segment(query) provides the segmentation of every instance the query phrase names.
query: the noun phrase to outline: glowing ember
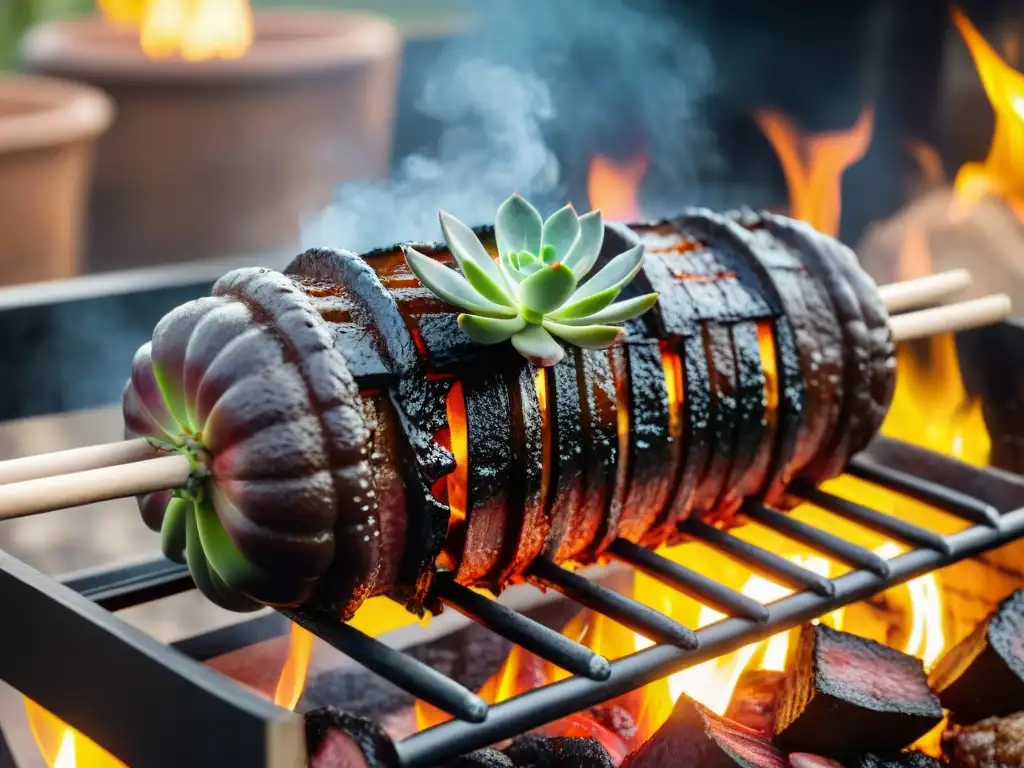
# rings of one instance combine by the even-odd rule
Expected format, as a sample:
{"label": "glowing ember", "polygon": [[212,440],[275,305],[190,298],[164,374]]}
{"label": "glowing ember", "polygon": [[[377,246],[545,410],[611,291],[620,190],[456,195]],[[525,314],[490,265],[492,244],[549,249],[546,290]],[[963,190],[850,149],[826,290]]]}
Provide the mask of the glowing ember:
{"label": "glowing ember", "polygon": [[1024,173],[1020,172],[1024,164],[1024,74],[1013,69],[985,39],[962,11],[952,8],[951,12],[953,20],[972,56],[986,94],[995,112],[995,128],[988,156],[982,163],[965,163],[958,172],[954,184],[954,194],[958,204],[955,215],[963,216],[984,196],[991,195],[999,197],[1012,208],[1018,217],[1024,219]]}
{"label": "glowing ember", "polygon": [[638,200],[639,186],[648,168],[648,160],[645,152],[641,152],[623,162],[617,162],[600,155],[594,156],[591,160],[588,177],[587,190],[591,209],[601,209],[604,220],[624,222],[636,221],[642,218]]}
{"label": "glowing ember", "polygon": [[790,198],[791,216],[808,222],[824,233],[835,236],[838,232],[841,212],[841,178],[846,169],[863,157],[870,143],[873,130],[873,108],[867,107],[862,111],[855,124],[848,130],[803,136],[787,118],[772,110],[760,110],[755,117],[761,129],[777,153],[787,182]]}
{"label": "glowing ember", "polygon": [[98,0],[98,7],[105,17],[114,23],[139,29],[140,44],[145,53],[152,58],[164,58],[177,56],[189,61],[199,61],[218,58],[233,59],[242,57],[251,46],[253,39],[253,18],[248,0]]}

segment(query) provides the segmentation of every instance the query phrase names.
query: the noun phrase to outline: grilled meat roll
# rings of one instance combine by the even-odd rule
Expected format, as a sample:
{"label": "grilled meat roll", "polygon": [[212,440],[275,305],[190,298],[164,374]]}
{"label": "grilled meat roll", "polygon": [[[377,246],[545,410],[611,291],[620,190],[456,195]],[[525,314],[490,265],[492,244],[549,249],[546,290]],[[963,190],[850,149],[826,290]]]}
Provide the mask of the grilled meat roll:
{"label": "grilled meat roll", "polygon": [[[368,596],[386,594],[421,613],[437,567],[452,570],[460,583],[500,588],[519,579],[537,557],[582,564],[594,562],[617,536],[652,547],[676,539],[679,524],[692,515],[720,526],[733,525],[745,497],[788,509],[787,486],[797,477],[817,484],[836,475],[879,429],[890,402],[895,380],[894,345],[876,288],[847,248],[798,221],[749,211],[721,215],[700,209],[656,224],[606,225],[601,262],[637,242],[645,245],[644,267],[626,293],[660,292],[660,300],[647,314],[626,323],[626,341],[604,350],[568,348],[561,363],[538,370],[504,344],[475,345],[456,326],[457,311],[419,284],[398,246],[363,254],[315,248],[301,255],[282,274],[261,268],[234,271],[216,283],[211,295],[167,314],[138,355],[123,399],[127,434],[153,438],[195,459],[189,487],[139,499],[144,521],[162,534],[166,555],[188,562],[200,590],[224,607],[291,606],[313,601],[347,619]],[[454,261],[443,245],[416,248],[449,267]],[[493,251],[493,231],[479,228],[478,237]]]}

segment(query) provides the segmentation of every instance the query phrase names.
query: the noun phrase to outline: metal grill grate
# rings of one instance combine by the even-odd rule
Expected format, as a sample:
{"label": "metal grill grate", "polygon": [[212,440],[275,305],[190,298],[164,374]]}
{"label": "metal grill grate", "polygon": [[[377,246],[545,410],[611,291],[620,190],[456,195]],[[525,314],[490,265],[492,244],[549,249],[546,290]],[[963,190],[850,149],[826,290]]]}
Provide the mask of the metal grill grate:
{"label": "metal grill grate", "polygon": [[[613,544],[608,554],[729,617],[695,632],[644,605],[547,561],[535,564],[529,573],[535,580],[657,642],[654,646],[612,662],[537,622],[455,583],[448,574],[437,579],[436,596],[447,606],[571,673],[570,677],[489,707],[480,697],[417,660],[329,616],[284,613],[360,664],[456,718],[411,736],[397,744],[403,766],[431,766],[613,698],[685,668],[729,652],[936,569],[1024,536],[1024,481],[1009,483],[1010,488],[975,494],[973,488],[987,489],[1008,481],[987,471],[974,470],[903,445],[920,459],[954,464],[972,493],[860,457],[849,464],[849,475],[928,504],[974,524],[960,533],[944,536],[819,489],[794,485],[793,494],[846,519],[909,546],[909,551],[889,561],[836,535],[752,502],[742,512],[763,525],[854,569],[840,577],[830,580],[731,534],[696,521],[689,522],[684,531],[703,544],[746,564],[752,571],[799,591],[766,606],[671,560],[621,539]],[[116,619],[107,613],[193,588],[186,568],[162,561],[117,569],[57,585],[36,574],[27,577],[20,563],[0,555],[0,577],[16,578],[94,625],[86,629],[104,630],[126,649],[147,652],[173,676],[165,681],[159,668],[152,684],[168,691],[175,689],[173,674],[188,678],[204,689],[210,682],[180,663],[189,661],[175,650],[123,632]],[[225,743],[224,723],[215,719],[208,733],[193,731],[190,759],[199,765],[214,764],[215,751],[201,753],[205,741]],[[12,642],[0,635],[0,676],[36,699],[35,692],[17,684],[24,672],[11,656]],[[251,737],[252,718],[270,727],[269,707],[233,703]],[[164,736],[159,732],[122,734],[128,752],[142,748],[141,739]],[[50,633],[72,624],[71,617],[52,610]],[[66,586],[91,602],[92,614],[60,592]],[[92,644],[83,653],[99,647],[110,662],[111,647]],[[172,765],[173,749],[169,741],[165,764]],[[1002,498],[1001,510],[987,499]],[[218,695],[230,704],[231,696],[221,690]],[[39,702],[51,709],[47,695]]]}

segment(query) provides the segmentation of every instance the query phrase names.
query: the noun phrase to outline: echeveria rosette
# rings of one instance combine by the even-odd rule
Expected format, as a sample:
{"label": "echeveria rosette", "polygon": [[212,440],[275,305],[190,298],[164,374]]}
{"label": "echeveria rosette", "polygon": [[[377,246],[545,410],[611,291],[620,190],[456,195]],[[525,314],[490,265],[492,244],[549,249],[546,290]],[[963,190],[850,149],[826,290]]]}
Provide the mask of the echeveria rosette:
{"label": "echeveria rosette", "polygon": [[575,346],[593,349],[606,349],[622,337],[623,329],[618,325],[647,311],[658,299],[657,292],[614,303],[623,288],[637,275],[643,264],[644,247],[640,244],[611,259],[601,270],[582,283],[597,261],[603,243],[604,227],[599,210],[580,216],[568,205],[544,221],[536,208],[516,193],[500,205],[494,225],[499,259],[493,259],[470,228],[446,212],[440,212],[441,227],[450,251],[461,269],[461,274],[408,246],[404,248],[407,262],[422,284],[440,298],[465,311],[457,317],[459,326],[466,335],[480,344],[497,344],[508,340],[526,358],[538,366],[554,366],[565,354],[556,338]]}
{"label": "echeveria rosette", "polygon": [[[216,604],[235,611],[302,604],[338,569],[334,552],[342,518],[367,520],[368,487],[364,448],[339,452],[327,435],[327,420],[349,433],[355,444],[369,436],[360,418],[352,419],[353,406],[361,414],[358,390],[317,357],[317,347],[296,348],[316,330],[305,322],[298,292],[288,294],[287,277],[267,271],[241,270],[217,282],[226,291],[244,291],[284,309],[276,324],[251,296],[217,295],[184,304],[161,319],[150,342],[137,351],[122,401],[127,436],[143,436],[165,450],[182,452],[192,461],[193,473],[184,487],[139,497],[143,522],[160,533],[165,556],[187,564],[197,587]],[[356,565],[363,553],[352,551],[346,559]],[[324,389],[335,399],[324,405]]]}

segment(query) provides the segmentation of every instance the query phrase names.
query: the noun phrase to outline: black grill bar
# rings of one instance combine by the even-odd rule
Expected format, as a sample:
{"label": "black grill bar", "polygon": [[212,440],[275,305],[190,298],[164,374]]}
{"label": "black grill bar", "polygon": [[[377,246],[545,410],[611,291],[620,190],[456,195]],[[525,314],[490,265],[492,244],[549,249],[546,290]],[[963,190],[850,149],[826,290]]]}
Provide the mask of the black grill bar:
{"label": "black grill bar", "polygon": [[120,566],[100,572],[67,577],[62,583],[107,610],[113,612],[185,592],[195,588],[186,566],[161,558]]}
{"label": "black grill bar", "polygon": [[874,553],[837,536],[757,503],[747,502],[742,506],[741,513],[764,526],[806,545],[825,555],[856,568],[864,568],[884,578],[890,575],[891,569],[887,561]]}
{"label": "black grill bar", "polygon": [[730,616],[742,616],[758,622],[767,622],[769,617],[768,609],[757,601],[731,589],[710,578],[678,564],[644,547],[623,539],[617,539],[609,546],[608,553],[666,585]]}
{"label": "black grill bar", "polygon": [[835,585],[828,579],[801,567],[778,555],[695,519],[690,519],[679,529],[691,536],[745,564],[754,571],[769,579],[794,588],[809,589],[824,597],[832,597],[835,592]]}
{"label": "black grill bar", "polygon": [[670,618],[640,603],[544,559],[537,559],[527,571],[527,575],[583,605],[607,616],[653,641],[671,643],[687,649],[696,648],[697,640],[693,631]]}
{"label": "black grill bar", "polygon": [[434,588],[435,595],[446,604],[480,624],[540,657],[574,674],[580,674],[599,681],[607,679],[612,671],[608,660],[562,634],[512,610],[499,603],[456,583],[451,574],[438,575]]}
{"label": "black grill bar", "polygon": [[337,617],[326,612],[303,609],[298,611],[284,610],[279,611],[293,622],[306,629],[333,647],[400,688],[458,719],[473,723],[482,723],[488,715],[488,706],[484,700],[464,687],[423,663],[367,635],[355,628],[339,621]]}
{"label": "black grill bar", "polygon": [[866,570],[852,571],[836,579],[834,596],[827,597],[807,591],[797,593],[769,605],[770,619],[768,623],[758,623],[745,618],[729,618],[696,631],[701,645],[691,652],[669,644],[657,645],[612,662],[612,676],[601,683],[577,676],[533,690],[492,706],[487,721],[476,726],[454,721],[429,728],[398,743],[400,761],[405,768],[425,768],[526,731],[611,699],[671,674],[786,630],[934,570],[979,553],[1024,534],[1024,508],[1003,515],[1000,529],[979,525],[948,537],[952,551],[947,554],[928,549],[913,550],[889,561],[891,571],[888,579]]}
{"label": "black grill bar", "polygon": [[955,489],[938,484],[904,471],[883,465],[859,455],[850,460],[845,473],[852,476],[914,499],[973,523],[997,527],[1001,524],[998,510],[990,504]]}
{"label": "black grill bar", "polygon": [[911,546],[926,548],[949,554],[950,546],[945,537],[932,531],[921,528],[903,520],[821,490],[807,483],[794,483],[789,493],[814,505],[860,525]]}

